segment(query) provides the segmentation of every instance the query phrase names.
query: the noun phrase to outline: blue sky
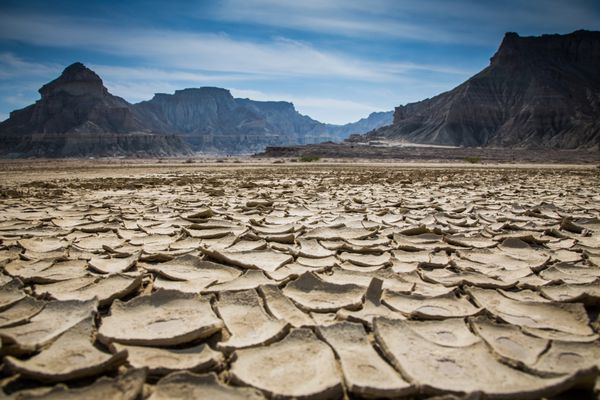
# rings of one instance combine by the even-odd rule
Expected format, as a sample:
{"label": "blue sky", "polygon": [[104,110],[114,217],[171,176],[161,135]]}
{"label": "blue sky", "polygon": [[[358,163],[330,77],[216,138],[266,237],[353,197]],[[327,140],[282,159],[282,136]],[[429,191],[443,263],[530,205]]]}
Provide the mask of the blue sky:
{"label": "blue sky", "polygon": [[486,66],[506,31],[515,31],[522,35],[537,35],[545,33],[567,33],[579,29],[600,29],[600,2],[578,0],[480,1],[460,0],[289,0],[143,1],[49,1],[3,0],[0,4],[0,120],[7,119],[9,112],[39,100],[38,87],[56,77],[71,62],[81,61],[101,76],[110,92],[133,102],[150,99],[156,91],[169,93],[185,87],[216,86],[230,89],[234,96],[263,100],[291,100],[299,111],[323,122],[342,123],[354,121],[374,111],[392,110],[397,105],[428,98],[452,88]]}

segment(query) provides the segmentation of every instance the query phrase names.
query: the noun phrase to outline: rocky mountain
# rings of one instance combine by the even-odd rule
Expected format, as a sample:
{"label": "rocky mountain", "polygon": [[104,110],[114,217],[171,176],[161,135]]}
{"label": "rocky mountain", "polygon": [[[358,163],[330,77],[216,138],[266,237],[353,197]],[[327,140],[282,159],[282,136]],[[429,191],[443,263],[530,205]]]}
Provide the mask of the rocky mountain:
{"label": "rocky mountain", "polygon": [[41,99],[31,106],[12,112],[9,119],[0,123],[0,157],[19,157],[35,156],[42,157],[133,156],[185,156],[194,152],[239,154],[262,151],[268,146],[283,146],[344,140],[351,133],[363,133],[391,122],[391,113],[375,113],[357,122],[341,126],[322,123],[299,113],[291,102],[258,101],[234,98],[228,90],[211,87],[178,90],[173,94],[156,94],[151,100],[132,105],[120,97],[111,95],[104,86],[100,77],[81,63],[75,63],[65,69],[61,76],[40,88]]}
{"label": "rocky mountain", "polygon": [[330,140],[339,140],[335,133],[329,133],[323,124],[297,112],[291,102],[265,102],[234,98],[228,90],[214,87],[201,87],[203,88],[178,90],[173,94],[157,94],[150,100],[134,105],[135,109],[143,116],[146,122],[156,129],[181,134],[185,141],[196,151],[209,152],[252,153],[261,150],[270,145],[285,145],[311,143]]}
{"label": "rocky mountain", "polygon": [[329,129],[329,132],[335,133],[338,138],[347,138],[352,135],[360,134],[366,132],[386,126],[391,125],[393,121],[393,111],[386,111],[384,112],[373,112],[367,117],[354,122],[343,125],[328,125],[326,129]]}
{"label": "rocky mountain", "polygon": [[81,63],[75,63],[66,68],[60,77],[45,85],[39,91],[41,98],[36,103],[20,110],[13,111],[8,119],[0,124],[0,155],[6,156],[71,157],[104,156],[177,156],[191,154],[190,148],[178,136],[151,129],[144,121],[144,117],[130,104],[121,98],[110,94],[104,86],[100,77]]}
{"label": "rocky mountain", "polygon": [[538,37],[521,37],[515,33],[507,33],[488,67],[454,89],[429,99],[396,107],[392,125],[369,132],[363,139],[393,138],[417,143],[465,146],[481,146],[523,148],[561,148],[600,149],[600,32],[577,31],[566,35],[545,35]]}
{"label": "rocky mountain", "polygon": [[172,94],[157,93],[151,100],[133,105],[136,109],[154,129],[167,132],[178,132],[195,151],[229,153],[252,153],[264,150],[267,146],[282,146],[343,140],[353,133],[364,133],[392,122],[392,112],[373,113],[367,118],[345,125],[335,125],[322,123],[298,112],[292,103],[281,101],[257,101],[248,99],[234,98],[228,90],[214,87],[203,87],[199,88],[179,90]]}

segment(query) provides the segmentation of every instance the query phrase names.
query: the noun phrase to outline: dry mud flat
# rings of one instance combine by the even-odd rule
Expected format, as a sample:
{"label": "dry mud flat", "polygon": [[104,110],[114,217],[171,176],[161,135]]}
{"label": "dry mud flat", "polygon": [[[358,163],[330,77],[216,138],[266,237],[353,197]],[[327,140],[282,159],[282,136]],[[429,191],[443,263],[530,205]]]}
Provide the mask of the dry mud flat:
{"label": "dry mud flat", "polygon": [[517,169],[404,168],[368,166],[242,167],[232,168],[200,168],[169,172],[159,169],[106,171],[111,177],[98,178],[98,170],[64,179],[49,178],[26,181],[26,170],[3,181],[0,203],[0,334],[2,358],[0,381],[3,395],[17,399],[232,399],[292,398],[315,399],[368,398],[583,398],[596,396],[600,364],[598,305],[600,301],[600,180],[597,169]]}

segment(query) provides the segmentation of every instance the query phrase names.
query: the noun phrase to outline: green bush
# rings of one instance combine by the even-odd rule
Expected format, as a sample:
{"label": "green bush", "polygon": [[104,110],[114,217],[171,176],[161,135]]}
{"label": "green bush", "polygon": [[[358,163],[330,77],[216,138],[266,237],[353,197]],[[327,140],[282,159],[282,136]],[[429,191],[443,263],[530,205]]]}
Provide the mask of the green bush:
{"label": "green bush", "polygon": [[474,157],[465,157],[464,160],[465,161],[469,163],[475,164],[480,162],[481,160],[481,158],[477,156],[472,156]]}
{"label": "green bush", "polygon": [[315,155],[305,155],[300,157],[300,161],[303,162],[312,162],[319,161],[320,159],[320,157]]}

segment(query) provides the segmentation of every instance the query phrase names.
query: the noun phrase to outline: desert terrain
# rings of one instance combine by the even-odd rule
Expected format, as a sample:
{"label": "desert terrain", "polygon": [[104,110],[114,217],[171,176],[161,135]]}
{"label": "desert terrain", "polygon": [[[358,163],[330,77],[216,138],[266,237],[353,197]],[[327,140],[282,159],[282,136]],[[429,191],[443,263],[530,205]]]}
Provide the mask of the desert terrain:
{"label": "desert terrain", "polygon": [[0,283],[1,395],[16,399],[247,399],[277,398],[334,399],[369,398],[595,398],[598,389],[600,276],[600,171],[595,165],[541,164],[399,163],[363,161],[306,163],[264,159],[233,159],[220,162],[150,161],[31,161],[0,162]]}

